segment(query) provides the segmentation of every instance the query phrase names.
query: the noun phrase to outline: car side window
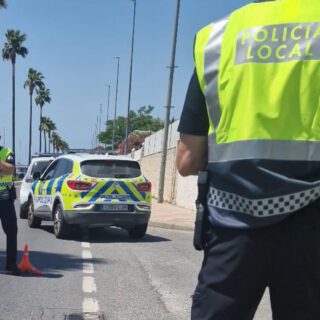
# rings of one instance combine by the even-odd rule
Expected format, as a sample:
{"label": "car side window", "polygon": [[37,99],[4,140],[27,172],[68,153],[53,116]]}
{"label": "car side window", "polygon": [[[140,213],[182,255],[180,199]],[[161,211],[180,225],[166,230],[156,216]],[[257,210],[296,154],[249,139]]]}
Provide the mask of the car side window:
{"label": "car side window", "polygon": [[72,173],[73,167],[73,161],[69,160],[66,159],[65,172],[64,174],[68,174]]}
{"label": "car side window", "polygon": [[65,161],[67,160],[63,159],[59,159],[61,160],[58,160],[58,162],[56,170],[54,174],[54,177],[55,179],[62,176],[63,174],[64,176]]}
{"label": "car side window", "polygon": [[57,178],[63,176],[63,175],[71,173],[72,172],[73,162],[67,159],[60,159],[57,168],[54,174],[54,178]]}
{"label": "car side window", "polygon": [[53,162],[47,169],[44,174],[42,180],[49,180],[53,178],[55,174],[55,172],[57,168],[58,163],[60,160]]}

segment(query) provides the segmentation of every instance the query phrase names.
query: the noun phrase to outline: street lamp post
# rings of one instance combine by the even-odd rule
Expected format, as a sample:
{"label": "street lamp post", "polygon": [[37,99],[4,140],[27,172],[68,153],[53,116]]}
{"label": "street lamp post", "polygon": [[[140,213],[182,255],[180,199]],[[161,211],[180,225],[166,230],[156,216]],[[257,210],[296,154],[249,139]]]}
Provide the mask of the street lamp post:
{"label": "street lamp post", "polygon": [[124,150],[124,154],[127,154],[128,140],[129,120],[130,107],[131,97],[131,89],[132,79],[133,59],[134,44],[135,26],[136,6],[136,0],[132,0],[134,4],[133,17],[132,33],[131,50],[130,66],[129,79],[129,83],[128,102],[127,111],[126,124],[125,139]]}
{"label": "street lamp post", "polygon": [[110,87],[112,86],[108,85],[107,84],[108,89],[108,93],[107,104],[107,116],[106,120],[108,123],[109,117],[109,112],[110,98]]}
{"label": "street lamp post", "polygon": [[99,119],[99,135],[101,132],[101,124],[102,110],[102,103],[100,103]]}
{"label": "street lamp post", "polygon": [[165,120],[164,124],[163,145],[161,157],[160,170],[159,184],[158,197],[158,203],[162,203],[163,201],[164,186],[165,172],[167,152],[168,130],[170,119],[170,114],[172,94],[173,79],[175,66],[175,59],[176,47],[178,27],[179,16],[180,4],[180,0],[176,0],[176,10],[174,26],[173,41],[172,47],[171,62],[169,69],[170,69],[167,95],[166,112]]}
{"label": "street lamp post", "polygon": [[116,121],[117,103],[118,87],[119,73],[119,69],[120,57],[115,57],[116,60],[117,58],[117,69],[116,86],[115,102],[114,117],[113,123],[112,140],[112,150],[114,149],[115,137],[115,129]]}

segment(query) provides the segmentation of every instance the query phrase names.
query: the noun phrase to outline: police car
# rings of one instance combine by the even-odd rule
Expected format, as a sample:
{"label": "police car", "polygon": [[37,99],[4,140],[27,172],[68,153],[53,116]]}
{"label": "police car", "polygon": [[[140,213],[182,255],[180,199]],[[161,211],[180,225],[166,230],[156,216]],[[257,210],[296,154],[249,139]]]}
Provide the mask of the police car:
{"label": "police car", "polygon": [[55,159],[56,155],[52,154],[40,154],[32,158],[29,166],[26,173],[23,178],[21,182],[20,190],[19,194],[20,206],[20,219],[27,219],[28,201],[28,197],[30,193],[33,180],[33,174],[36,172],[43,172],[48,165]]}
{"label": "police car", "polygon": [[54,233],[57,238],[66,238],[71,230],[71,226],[88,227],[99,227],[114,226],[126,229],[131,237],[137,239],[143,237],[146,232],[151,211],[151,184],[142,173],[138,162],[128,157],[79,153],[80,154],[68,154],[60,156],[50,164],[43,174],[37,173],[33,176],[35,180],[32,184],[31,191],[28,198],[28,225],[32,228],[39,227],[42,220],[53,221],[54,227]]}

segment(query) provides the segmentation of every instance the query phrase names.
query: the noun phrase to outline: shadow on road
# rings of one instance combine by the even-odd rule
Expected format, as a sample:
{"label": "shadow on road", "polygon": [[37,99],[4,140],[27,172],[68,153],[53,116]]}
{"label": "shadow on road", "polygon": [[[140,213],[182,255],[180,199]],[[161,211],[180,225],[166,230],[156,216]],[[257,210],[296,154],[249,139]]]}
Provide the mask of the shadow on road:
{"label": "shadow on road", "polygon": [[[69,271],[82,269],[85,263],[100,264],[108,264],[108,260],[104,259],[90,258],[92,259],[86,259],[80,256],[71,255],[36,251],[31,251],[33,252],[29,252],[29,259],[32,265],[39,270],[43,272],[43,276],[38,276],[28,272],[23,275],[26,277],[35,277],[56,278],[60,278],[64,275],[58,272],[60,271]],[[4,268],[6,259],[5,258],[5,253],[0,251],[0,264],[1,268]],[[23,250],[18,251],[18,256],[17,261],[20,262],[23,255]],[[6,274],[5,269],[0,270],[0,274]]]}
{"label": "shadow on road", "polygon": [[[131,239],[126,231],[122,229],[118,228],[111,227],[109,228],[98,228],[78,230],[74,230],[68,239],[81,242],[83,241],[93,243],[116,243],[120,242],[125,243],[151,243],[158,242],[171,241],[170,239],[162,237],[152,235],[147,233],[142,239],[138,240]],[[53,226],[49,225],[44,225],[39,228],[53,235]]]}

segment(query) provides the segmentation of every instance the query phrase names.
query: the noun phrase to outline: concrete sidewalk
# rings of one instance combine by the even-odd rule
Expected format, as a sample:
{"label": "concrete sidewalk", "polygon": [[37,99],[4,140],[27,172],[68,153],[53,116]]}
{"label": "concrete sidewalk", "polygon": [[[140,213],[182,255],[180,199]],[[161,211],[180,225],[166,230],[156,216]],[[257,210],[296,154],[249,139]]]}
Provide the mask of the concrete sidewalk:
{"label": "concrete sidewalk", "polygon": [[191,231],[194,230],[195,210],[192,210],[176,206],[165,202],[161,203],[157,203],[157,199],[152,198],[152,203],[151,218],[150,216],[149,226],[161,228],[181,230]]}

